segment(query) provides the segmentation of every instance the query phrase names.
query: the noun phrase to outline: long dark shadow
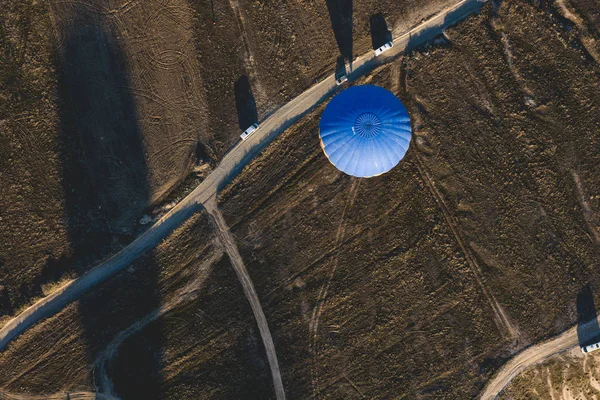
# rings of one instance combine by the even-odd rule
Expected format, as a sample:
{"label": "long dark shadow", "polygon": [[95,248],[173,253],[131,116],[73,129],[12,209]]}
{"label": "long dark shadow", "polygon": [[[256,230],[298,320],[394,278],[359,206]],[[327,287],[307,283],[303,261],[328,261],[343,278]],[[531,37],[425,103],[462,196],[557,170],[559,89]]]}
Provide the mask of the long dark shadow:
{"label": "long dark shadow", "polygon": [[587,284],[581,288],[577,296],[576,304],[577,310],[577,333],[580,346],[585,346],[597,342],[600,338],[600,327],[597,320],[597,313],[594,302],[593,292],[589,284]]}
{"label": "long dark shadow", "polygon": [[351,64],[353,56],[353,0],[326,0],[326,4],[328,9],[329,14],[333,31],[341,56]]}
{"label": "long dark shadow", "polygon": [[[85,15],[86,10],[75,10],[70,23],[58,27],[63,40],[59,56],[59,93],[60,140],[68,231],[74,256],[70,263],[80,274],[117,248],[133,239],[139,218],[149,202],[151,191],[147,178],[148,174],[142,136],[138,122],[134,97],[131,92],[127,61],[117,39],[108,26],[96,16]],[[78,305],[84,339],[87,346],[88,362],[92,365],[97,354],[120,329],[124,329],[136,315],[126,309],[143,310],[157,308],[161,302],[157,286],[158,268],[150,255],[138,277],[127,276],[116,284],[110,280],[82,298]],[[160,399],[161,367],[160,353],[146,354],[142,345],[132,362],[134,366],[126,377],[115,377],[116,394],[123,399]],[[157,335],[162,336],[162,331],[158,328]]]}
{"label": "long dark shadow", "polygon": [[234,91],[239,127],[242,132],[253,124],[258,122],[258,114],[255,100],[248,77],[243,74],[234,84]]}
{"label": "long dark shadow", "polygon": [[382,13],[376,13],[378,14],[371,15],[369,20],[370,24],[370,29],[373,49],[376,49],[382,46],[388,42],[392,41],[392,32],[388,28],[388,26],[384,16]]}
{"label": "long dark shadow", "polygon": [[[5,315],[12,315],[14,311],[10,298],[9,292],[8,289],[3,286],[0,286],[0,317],[4,316]],[[2,268],[2,264],[0,261],[0,268]]]}

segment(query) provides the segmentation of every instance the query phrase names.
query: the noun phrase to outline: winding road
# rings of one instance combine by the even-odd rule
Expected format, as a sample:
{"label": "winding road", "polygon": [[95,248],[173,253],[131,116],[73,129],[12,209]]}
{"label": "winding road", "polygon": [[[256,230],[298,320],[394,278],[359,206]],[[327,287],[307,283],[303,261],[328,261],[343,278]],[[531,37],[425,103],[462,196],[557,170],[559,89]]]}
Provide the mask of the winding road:
{"label": "winding road", "polygon": [[[493,379],[489,382],[479,400],[492,400],[497,399],[502,392],[510,383],[515,378],[521,373],[527,369],[542,362],[555,355],[571,349],[579,345],[580,340],[584,343],[593,338],[598,334],[597,329],[597,322],[593,320],[579,326],[575,326],[556,337],[528,348],[516,356],[507,363],[494,375]],[[581,339],[578,334],[582,336]]]}
{"label": "winding road", "polygon": [[[80,277],[64,285],[48,296],[36,302],[4,325],[0,331],[0,351],[6,347],[10,341],[38,322],[57,313],[66,305],[75,300],[83,293],[114,275],[145,253],[153,248],[194,213],[202,208],[209,199],[215,198],[217,192],[235,176],[264,148],[281,133],[295,122],[329,97],[337,90],[334,75],[333,73],[280,108],[261,123],[260,129],[246,140],[237,143],[224,157],[218,166],[185,198],[147,230],[126,247],[116,254]],[[404,52],[432,39],[447,27],[452,25],[481,9],[486,0],[463,0],[442,11],[394,40],[394,47],[376,59],[372,51],[353,60],[353,72],[348,74],[348,80],[355,80],[371,71],[375,68],[396,58]]]}

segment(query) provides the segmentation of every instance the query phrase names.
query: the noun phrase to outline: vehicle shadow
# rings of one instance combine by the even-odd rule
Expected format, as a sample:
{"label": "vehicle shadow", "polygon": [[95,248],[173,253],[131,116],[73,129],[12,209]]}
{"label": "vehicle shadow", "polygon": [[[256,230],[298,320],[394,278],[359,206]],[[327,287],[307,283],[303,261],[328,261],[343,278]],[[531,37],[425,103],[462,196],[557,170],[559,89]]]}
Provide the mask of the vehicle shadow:
{"label": "vehicle shadow", "polygon": [[[12,315],[14,311],[10,298],[9,292],[8,289],[3,286],[0,286],[0,317],[4,316],[5,315]],[[2,264],[0,260],[0,268],[2,268]]]}
{"label": "vehicle shadow", "polygon": [[[77,10],[67,24],[58,23],[61,40],[58,58],[58,101],[60,125],[59,136],[67,227],[72,253],[69,259],[59,260],[46,272],[50,275],[66,267],[79,275],[133,239],[141,215],[150,202],[151,194],[144,146],[125,56],[114,33],[95,17],[90,17],[85,11]],[[138,275],[125,271],[82,296],[78,304],[82,335],[87,347],[88,364],[93,364],[97,355],[119,331],[124,329],[138,316],[162,304],[158,288],[158,267],[150,255]],[[161,368],[161,354],[142,354],[129,361],[134,365],[126,376],[111,377],[118,396],[124,399],[142,398],[147,399],[160,398]],[[158,329],[156,334],[162,338],[162,330]]]}
{"label": "vehicle shadow", "polygon": [[238,117],[238,121],[240,130],[244,131],[253,124],[258,123],[258,116],[256,103],[254,98],[249,80],[247,76],[243,74],[234,84],[234,88],[235,100]]}
{"label": "vehicle shadow", "polygon": [[369,20],[370,24],[370,29],[373,49],[376,49],[391,41],[392,41],[392,32],[388,28],[385,18],[382,13],[376,13],[378,14],[371,15]]}
{"label": "vehicle shadow", "polygon": [[577,334],[580,347],[588,345],[600,341],[600,327],[597,318],[597,313],[594,302],[593,292],[589,284],[586,284],[578,293],[576,302],[577,312]]}
{"label": "vehicle shadow", "polygon": [[339,56],[336,63],[336,67],[334,72],[334,76],[336,80],[344,76],[346,76],[347,72],[346,71],[346,67],[345,60],[343,56]]}
{"label": "vehicle shadow", "polygon": [[353,54],[353,0],[326,0],[326,4],[328,9],[332,27],[334,34],[341,56],[350,63],[350,67],[351,69]]}

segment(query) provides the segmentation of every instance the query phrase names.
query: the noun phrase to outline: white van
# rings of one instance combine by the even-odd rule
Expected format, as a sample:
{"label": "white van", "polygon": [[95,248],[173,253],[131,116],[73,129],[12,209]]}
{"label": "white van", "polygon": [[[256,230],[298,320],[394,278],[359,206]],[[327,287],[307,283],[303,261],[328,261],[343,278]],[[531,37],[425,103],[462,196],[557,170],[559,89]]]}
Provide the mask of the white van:
{"label": "white van", "polygon": [[584,353],[587,353],[600,349],[600,342],[589,345],[581,347],[581,351]]}
{"label": "white van", "polygon": [[348,79],[346,75],[344,75],[336,79],[336,85],[338,85],[338,86],[348,81]]}
{"label": "white van", "polygon": [[392,48],[393,46],[393,41],[390,41],[388,42],[374,51],[375,52],[375,56],[378,56],[384,52]]}
{"label": "white van", "polygon": [[259,124],[255,123],[248,128],[240,135],[241,139],[244,140],[246,139],[254,132],[259,128]]}

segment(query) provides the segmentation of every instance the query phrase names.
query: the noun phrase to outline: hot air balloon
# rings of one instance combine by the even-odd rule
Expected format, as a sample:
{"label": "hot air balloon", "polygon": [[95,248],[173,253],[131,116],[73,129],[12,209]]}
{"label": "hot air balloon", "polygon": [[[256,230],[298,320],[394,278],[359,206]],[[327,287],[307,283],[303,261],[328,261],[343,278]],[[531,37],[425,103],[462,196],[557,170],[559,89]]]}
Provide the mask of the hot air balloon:
{"label": "hot air balloon", "polygon": [[405,107],[397,97],[386,89],[372,85],[362,85],[345,89],[332,99],[323,112],[320,123],[320,141],[325,154],[333,165],[344,173],[357,177],[373,177],[387,172],[397,165],[408,149],[411,138],[410,118]]}

